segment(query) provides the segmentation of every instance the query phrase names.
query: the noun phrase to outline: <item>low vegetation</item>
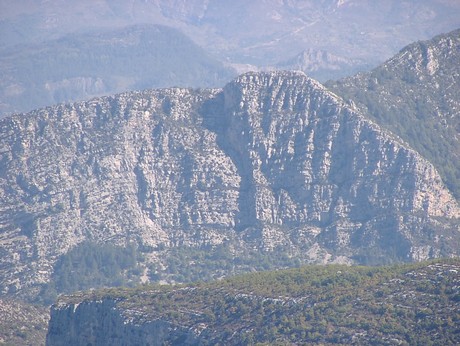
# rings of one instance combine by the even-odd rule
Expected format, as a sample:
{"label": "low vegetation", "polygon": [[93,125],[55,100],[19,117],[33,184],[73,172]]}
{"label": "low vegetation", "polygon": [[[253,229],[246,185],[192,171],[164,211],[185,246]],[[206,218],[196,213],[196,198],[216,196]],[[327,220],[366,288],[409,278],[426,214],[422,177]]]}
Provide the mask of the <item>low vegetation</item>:
{"label": "low vegetation", "polygon": [[297,344],[301,343],[332,344],[374,344],[429,345],[436,344],[451,345],[460,343],[460,303],[460,259],[403,265],[376,267],[352,267],[340,265],[306,266],[295,269],[248,274],[213,282],[171,286],[143,286],[135,288],[115,288],[81,293],[60,298],[59,304],[72,304],[88,300],[115,299],[119,309],[124,316],[135,323],[148,323],[159,319],[198,330],[204,343],[215,344]]}

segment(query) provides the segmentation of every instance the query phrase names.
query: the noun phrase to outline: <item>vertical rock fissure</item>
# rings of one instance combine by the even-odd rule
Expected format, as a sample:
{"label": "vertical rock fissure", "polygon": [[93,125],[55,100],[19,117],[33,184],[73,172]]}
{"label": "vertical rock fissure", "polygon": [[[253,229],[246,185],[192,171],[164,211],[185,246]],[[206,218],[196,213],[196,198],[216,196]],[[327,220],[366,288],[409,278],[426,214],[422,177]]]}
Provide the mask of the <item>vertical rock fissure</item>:
{"label": "vertical rock fissure", "polygon": [[[255,186],[253,174],[252,163],[249,156],[249,152],[245,146],[251,140],[247,124],[243,124],[241,120],[236,117],[228,103],[229,101],[228,97],[222,92],[212,99],[206,102],[201,109],[201,113],[203,118],[203,125],[209,130],[213,132],[217,135],[216,141],[218,146],[228,155],[234,164],[241,180],[240,182],[238,198],[238,212],[235,217],[235,228],[238,232],[249,228],[260,226],[256,213]],[[242,129],[242,132],[238,133],[234,129]],[[234,123],[239,121],[239,124]]]}

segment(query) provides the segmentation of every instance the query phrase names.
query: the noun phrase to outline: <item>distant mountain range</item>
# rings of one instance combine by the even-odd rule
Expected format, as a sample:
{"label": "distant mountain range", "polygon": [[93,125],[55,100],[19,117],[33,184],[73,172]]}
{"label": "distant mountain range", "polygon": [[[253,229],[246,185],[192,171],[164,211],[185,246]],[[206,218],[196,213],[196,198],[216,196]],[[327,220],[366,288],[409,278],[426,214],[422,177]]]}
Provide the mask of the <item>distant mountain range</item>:
{"label": "distant mountain range", "polygon": [[322,80],[337,79],[342,76],[350,75],[359,71],[364,64],[364,61],[355,60],[348,58],[340,57],[323,50],[306,49],[295,57],[279,63],[276,66],[277,69],[286,70],[297,70],[305,72],[308,75],[314,75],[316,79]]}
{"label": "distant mountain range", "polygon": [[17,46],[6,49],[0,54],[0,73],[3,77],[0,83],[0,113],[26,111],[63,102],[87,99],[91,97],[117,93],[128,90],[137,90],[175,86],[190,87],[220,87],[237,73],[211,57],[186,36],[174,29],[162,26],[137,25],[120,29],[97,31],[89,33],[70,34],[60,38],[42,43]]}
{"label": "distant mountain range", "polygon": [[[143,1],[139,0],[119,1],[98,0],[68,1],[0,0],[0,115],[27,111],[48,105],[143,88],[166,87],[221,87],[239,73],[279,68],[300,69],[312,77],[321,81],[343,77],[378,65],[409,43],[460,27],[460,3],[454,0],[390,1],[345,0],[305,1],[263,1],[169,0]],[[139,25],[162,25],[172,29],[148,29],[141,35]]]}

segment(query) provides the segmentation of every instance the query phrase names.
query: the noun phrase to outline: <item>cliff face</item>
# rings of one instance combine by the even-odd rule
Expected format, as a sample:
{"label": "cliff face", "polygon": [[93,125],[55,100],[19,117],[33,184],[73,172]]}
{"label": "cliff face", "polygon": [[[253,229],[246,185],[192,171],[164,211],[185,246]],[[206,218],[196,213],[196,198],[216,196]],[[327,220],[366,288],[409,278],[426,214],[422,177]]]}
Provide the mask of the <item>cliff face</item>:
{"label": "cliff face", "polygon": [[422,232],[432,232],[431,217],[459,218],[458,204],[443,185],[433,166],[401,142],[365,118],[356,110],[312,80],[300,74],[244,75],[224,89],[224,107],[227,117],[220,134],[223,149],[233,158],[242,179],[241,184],[240,212],[236,225],[243,229],[249,226],[262,228],[261,245],[265,247],[275,246],[277,242],[310,241],[334,252],[334,256],[354,257],[360,249],[393,247],[401,258],[422,258],[428,254],[419,253],[429,249],[422,247]]}
{"label": "cliff face", "polygon": [[[2,144],[1,185],[2,261],[6,268],[2,273],[2,291],[20,289],[23,283],[27,285],[46,282],[57,257],[84,240],[122,245],[133,242],[154,248],[161,244],[167,247],[184,243],[196,244],[218,242],[231,230],[237,207],[239,177],[231,160],[216,144],[215,135],[201,126],[197,108],[201,101],[212,96],[212,92],[196,92],[179,89],[123,94],[113,98],[102,98],[83,103],[48,108],[25,115],[14,116],[1,121]],[[192,239],[198,231],[201,238]]]}
{"label": "cliff face", "polygon": [[274,72],[244,74],[221,90],[201,90],[169,89],[130,93],[67,105],[62,105],[6,118],[0,121],[0,185],[1,287],[3,294],[32,289],[48,281],[57,258],[83,241],[123,245],[134,243],[144,248],[146,263],[161,263],[170,248],[179,246],[196,247],[227,243],[236,244],[234,256],[247,249],[273,250],[286,247],[293,256],[308,262],[348,262],[406,260],[419,260],[433,257],[458,255],[460,234],[458,228],[459,207],[432,165],[408,146],[367,119],[356,109],[301,73]]}
{"label": "cliff face", "polygon": [[94,302],[82,302],[81,304],[56,306],[51,312],[51,318],[57,322],[50,325],[48,330],[47,345],[66,345],[70,346],[85,345],[112,345],[116,346],[129,345],[163,345],[167,344],[184,345],[198,345],[198,339],[194,331],[160,319],[156,320],[139,322],[135,318],[123,316],[123,309],[118,308],[115,300],[105,300]]}

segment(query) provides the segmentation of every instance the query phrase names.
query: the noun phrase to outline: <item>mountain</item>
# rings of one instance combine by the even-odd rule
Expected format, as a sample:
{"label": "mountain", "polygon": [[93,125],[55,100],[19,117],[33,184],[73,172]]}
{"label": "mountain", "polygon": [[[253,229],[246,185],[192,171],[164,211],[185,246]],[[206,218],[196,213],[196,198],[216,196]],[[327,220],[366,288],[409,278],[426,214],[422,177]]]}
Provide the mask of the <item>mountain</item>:
{"label": "mountain", "polygon": [[175,88],[132,92],[70,104],[63,104],[0,119],[0,240],[0,287],[3,294],[53,300],[52,294],[83,287],[71,284],[76,277],[89,281],[89,287],[150,281],[186,281],[190,279],[216,278],[249,270],[275,268],[310,263],[384,263],[396,261],[414,261],[446,256],[458,256],[460,235],[458,229],[460,210],[458,203],[444,185],[434,166],[406,144],[368,119],[360,111],[300,72],[245,73],[221,89],[196,90]]}
{"label": "mountain", "polygon": [[294,57],[285,61],[281,62],[276,65],[276,69],[287,70],[299,70],[310,76],[315,76],[315,79],[322,80],[336,79],[342,77],[352,75],[360,70],[364,70],[366,66],[364,61],[360,61],[342,57],[335,55],[323,50],[307,49]]}
{"label": "mountain", "polygon": [[174,29],[162,26],[144,25],[135,25],[120,29],[96,31],[68,35],[58,39],[41,43],[15,46],[0,52],[0,73],[3,77],[0,83],[0,114],[28,111],[46,106],[63,102],[87,99],[95,96],[118,93],[122,91],[175,86],[198,87],[212,87],[221,86],[236,75],[234,71],[211,57],[186,36]]}
{"label": "mountain", "polygon": [[313,344],[318,345],[429,345],[454,345],[460,342],[458,327],[460,315],[460,264],[459,260],[444,261],[389,267],[309,266],[300,269],[250,274],[211,283],[182,286],[148,286],[135,289],[112,289],[82,293],[60,298],[51,310],[51,318],[47,338],[47,346],[70,345],[195,345],[252,345],[256,344],[277,345]]}
{"label": "mountain", "polygon": [[[308,63],[303,59],[302,70],[318,80],[335,79],[376,66],[392,56],[402,47],[412,42],[460,27],[460,3],[454,0],[388,1],[351,0],[251,1],[238,0],[230,2],[211,0],[83,0],[79,1],[59,0],[38,1],[32,0],[0,1],[0,72],[3,78],[0,84],[0,115],[26,111],[65,101],[73,101],[101,95],[153,87],[221,87],[237,75],[227,69],[230,65],[240,73],[270,69],[279,66],[292,69],[292,60],[306,52],[321,52],[308,55]],[[163,27],[141,31],[139,27],[153,24]]]}
{"label": "mountain", "polygon": [[351,99],[377,122],[402,138],[435,165],[449,188],[458,199],[460,195],[460,38],[460,29],[436,37],[428,41],[416,42],[404,48],[394,57],[370,72],[364,73],[335,82],[328,83],[328,87],[346,99]]}

